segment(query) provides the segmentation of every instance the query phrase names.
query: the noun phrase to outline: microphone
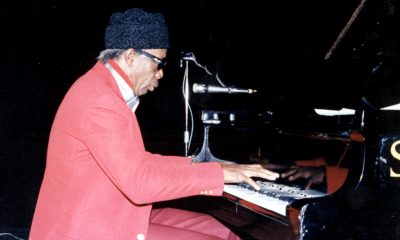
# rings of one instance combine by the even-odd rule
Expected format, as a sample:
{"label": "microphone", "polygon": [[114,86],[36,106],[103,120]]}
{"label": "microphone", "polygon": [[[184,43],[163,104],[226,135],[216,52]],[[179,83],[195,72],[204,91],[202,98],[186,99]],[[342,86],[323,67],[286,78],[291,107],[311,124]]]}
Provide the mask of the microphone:
{"label": "microphone", "polygon": [[256,91],[258,90],[250,89],[244,89],[229,87],[223,87],[211,85],[201,84],[194,83],[193,86],[193,92],[196,93],[221,93],[236,94],[245,93],[250,94],[258,92]]}

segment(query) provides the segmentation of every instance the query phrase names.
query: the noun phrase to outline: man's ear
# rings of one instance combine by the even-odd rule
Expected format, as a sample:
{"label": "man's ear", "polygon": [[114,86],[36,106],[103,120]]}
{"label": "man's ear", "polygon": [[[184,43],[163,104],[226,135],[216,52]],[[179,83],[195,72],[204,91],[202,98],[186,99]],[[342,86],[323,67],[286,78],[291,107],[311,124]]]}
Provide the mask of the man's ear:
{"label": "man's ear", "polygon": [[128,65],[129,66],[131,67],[136,57],[136,54],[134,49],[130,48],[131,49],[126,50],[123,55],[125,61]]}

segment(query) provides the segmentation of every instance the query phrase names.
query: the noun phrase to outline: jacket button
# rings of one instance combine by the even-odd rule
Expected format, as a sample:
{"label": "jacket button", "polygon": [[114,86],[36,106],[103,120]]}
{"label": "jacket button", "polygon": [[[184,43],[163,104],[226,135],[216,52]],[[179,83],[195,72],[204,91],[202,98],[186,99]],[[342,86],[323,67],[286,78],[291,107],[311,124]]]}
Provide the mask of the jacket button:
{"label": "jacket button", "polygon": [[144,234],[140,233],[138,234],[137,235],[137,240],[144,240],[145,238]]}

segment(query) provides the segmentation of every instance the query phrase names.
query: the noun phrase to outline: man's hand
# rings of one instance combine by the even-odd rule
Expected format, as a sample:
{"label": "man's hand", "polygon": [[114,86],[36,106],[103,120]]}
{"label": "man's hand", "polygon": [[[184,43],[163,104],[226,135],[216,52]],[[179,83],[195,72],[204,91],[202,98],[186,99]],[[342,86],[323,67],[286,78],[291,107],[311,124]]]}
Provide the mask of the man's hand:
{"label": "man's hand", "polygon": [[225,183],[234,183],[245,182],[252,186],[255,190],[260,190],[260,186],[250,177],[258,177],[263,178],[269,180],[276,180],[279,176],[279,174],[271,171],[265,168],[260,164],[238,164],[222,162],[221,165],[223,169]]}

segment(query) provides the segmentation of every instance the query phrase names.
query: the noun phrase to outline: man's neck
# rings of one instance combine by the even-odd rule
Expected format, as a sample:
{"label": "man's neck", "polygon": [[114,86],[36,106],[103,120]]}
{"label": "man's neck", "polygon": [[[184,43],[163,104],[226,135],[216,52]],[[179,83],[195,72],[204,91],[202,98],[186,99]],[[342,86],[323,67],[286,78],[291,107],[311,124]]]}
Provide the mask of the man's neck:
{"label": "man's neck", "polygon": [[128,76],[124,70],[124,65],[123,61],[113,60],[109,60],[108,62],[118,73],[130,87],[132,90],[133,91],[134,91],[134,87]]}

